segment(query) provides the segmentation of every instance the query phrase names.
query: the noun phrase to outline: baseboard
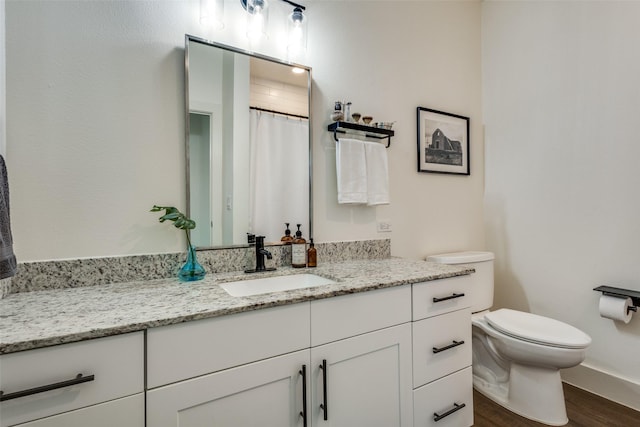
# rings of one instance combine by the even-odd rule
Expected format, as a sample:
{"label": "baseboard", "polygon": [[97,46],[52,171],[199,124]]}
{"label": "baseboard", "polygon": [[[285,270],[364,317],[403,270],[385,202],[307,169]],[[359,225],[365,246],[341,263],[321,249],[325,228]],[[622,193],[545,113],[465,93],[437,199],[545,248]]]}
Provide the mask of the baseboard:
{"label": "baseboard", "polygon": [[572,368],[561,370],[562,381],[607,399],[636,410],[640,412],[640,384],[635,383],[595,368],[582,364]]}

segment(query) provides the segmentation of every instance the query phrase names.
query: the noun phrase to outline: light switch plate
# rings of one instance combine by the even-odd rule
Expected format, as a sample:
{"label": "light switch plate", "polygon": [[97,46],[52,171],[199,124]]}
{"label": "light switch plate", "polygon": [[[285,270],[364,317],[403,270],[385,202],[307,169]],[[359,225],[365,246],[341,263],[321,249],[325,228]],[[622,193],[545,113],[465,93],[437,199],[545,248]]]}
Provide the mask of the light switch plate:
{"label": "light switch plate", "polygon": [[377,231],[380,232],[391,232],[392,230],[392,226],[391,221],[387,220],[383,220],[385,221],[378,221],[377,224]]}

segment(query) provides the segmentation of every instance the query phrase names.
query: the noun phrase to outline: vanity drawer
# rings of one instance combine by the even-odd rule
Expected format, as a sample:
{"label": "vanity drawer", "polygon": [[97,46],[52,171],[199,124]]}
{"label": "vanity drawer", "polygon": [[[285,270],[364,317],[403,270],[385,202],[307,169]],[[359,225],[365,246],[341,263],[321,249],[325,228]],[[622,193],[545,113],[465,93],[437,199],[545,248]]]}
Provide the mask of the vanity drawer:
{"label": "vanity drawer", "polygon": [[469,367],[414,390],[413,394],[414,404],[414,427],[432,426],[443,427],[464,427],[473,425],[473,401],[472,368]]}
{"label": "vanity drawer", "polygon": [[[50,390],[36,393],[3,401],[0,405],[1,421],[0,425],[4,427],[52,415],[143,392],[144,388],[144,332],[126,334],[66,344],[4,355],[0,356],[0,388],[4,393],[4,398],[13,393],[50,385],[57,385]],[[80,374],[89,381],[68,385],[59,384],[66,381],[75,379]]]}
{"label": "vanity drawer", "polygon": [[274,356],[310,347],[309,331],[310,327],[309,302],[293,304],[178,324],[150,329],[147,333],[147,388],[149,389]]}
{"label": "vanity drawer", "polygon": [[413,284],[413,320],[418,320],[457,310],[471,306],[470,291],[473,284],[472,275],[466,275]]}
{"label": "vanity drawer", "polygon": [[411,320],[411,289],[409,285],[387,288],[313,301],[311,303],[311,343],[312,347],[380,329],[408,322]]}
{"label": "vanity drawer", "polygon": [[457,311],[425,319],[412,324],[413,340],[413,370],[414,388],[430,382],[471,365],[472,360],[471,341],[471,317],[470,308]]}
{"label": "vanity drawer", "polygon": [[56,415],[39,419],[34,421],[19,425],[19,427],[133,427],[145,427],[145,396],[143,392],[138,394],[119,399]]}

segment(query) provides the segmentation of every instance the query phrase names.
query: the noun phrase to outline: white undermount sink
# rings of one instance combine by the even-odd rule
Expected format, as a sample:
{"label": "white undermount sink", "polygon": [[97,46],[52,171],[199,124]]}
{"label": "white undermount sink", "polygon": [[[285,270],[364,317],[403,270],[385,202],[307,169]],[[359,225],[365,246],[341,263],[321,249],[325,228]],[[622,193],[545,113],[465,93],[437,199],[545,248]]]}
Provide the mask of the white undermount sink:
{"label": "white undermount sink", "polygon": [[294,275],[288,275],[258,278],[222,283],[219,285],[230,295],[236,297],[241,297],[283,291],[315,287],[323,285],[336,283],[336,281],[312,274],[296,274]]}

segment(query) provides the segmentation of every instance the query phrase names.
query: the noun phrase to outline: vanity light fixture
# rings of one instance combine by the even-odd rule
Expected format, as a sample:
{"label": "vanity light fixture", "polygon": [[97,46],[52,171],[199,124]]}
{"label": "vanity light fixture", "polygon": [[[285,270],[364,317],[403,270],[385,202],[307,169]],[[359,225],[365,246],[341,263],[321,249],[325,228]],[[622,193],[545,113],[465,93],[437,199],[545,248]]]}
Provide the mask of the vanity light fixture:
{"label": "vanity light fixture", "polygon": [[215,30],[220,30],[224,28],[224,0],[200,0],[200,23]]}
{"label": "vanity light fixture", "polygon": [[[280,0],[294,7],[292,14],[287,15],[287,48],[291,53],[300,52],[306,50],[307,28],[307,18],[304,13],[305,7],[289,0]],[[247,23],[247,34],[248,38],[255,40],[267,35],[266,34],[268,19],[269,5],[268,0],[240,0],[241,5],[248,12]]]}
{"label": "vanity light fixture", "polygon": [[304,68],[297,67],[293,67],[292,70],[293,73],[296,74],[300,74],[305,73],[306,70],[302,69]]}

